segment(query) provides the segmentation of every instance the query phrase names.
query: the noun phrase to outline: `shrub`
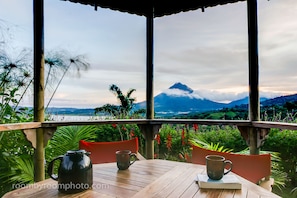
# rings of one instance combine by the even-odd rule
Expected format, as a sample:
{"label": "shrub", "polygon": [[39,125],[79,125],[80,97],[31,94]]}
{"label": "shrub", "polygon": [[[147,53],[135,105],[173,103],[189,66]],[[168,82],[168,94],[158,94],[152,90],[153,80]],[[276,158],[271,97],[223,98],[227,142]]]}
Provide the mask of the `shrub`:
{"label": "shrub", "polygon": [[194,134],[194,138],[196,135],[199,140],[199,137],[203,139],[207,142],[211,142],[215,144],[219,143],[222,147],[233,149],[233,152],[237,152],[242,150],[246,148],[247,146],[246,142],[245,141],[237,128],[229,126],[224,126],[220,127],[216,126],[218,127],[211,127],[206,130],[205,131]]}
{"label": "shrub", "polygon": [[297,173],[296,175],[297,167],[297,158],[296,154],[297,148],[297,132],[295,131],[289,130],[285,130],[281,131],[278,129],[271,129],[271,131],[268,136],[265,142],[264,141],[263,149],[268,150],[279,152],[282,160],[281,162],[285,172],[287,173],[292,185],[296,186],[297,184]]}

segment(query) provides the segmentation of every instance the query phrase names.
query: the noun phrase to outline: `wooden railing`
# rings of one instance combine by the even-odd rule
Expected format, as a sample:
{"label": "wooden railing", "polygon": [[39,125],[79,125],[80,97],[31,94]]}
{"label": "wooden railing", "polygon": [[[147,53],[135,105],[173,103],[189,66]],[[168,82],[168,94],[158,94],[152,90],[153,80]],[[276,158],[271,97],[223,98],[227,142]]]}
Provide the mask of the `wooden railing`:
{"label": "wooden railing", "polygon": [[236,120],[216,120],[194,119],[155,119],[151,120],[145,119],[122,119],[118,120],[104,120],[82,121],[57,121],[35,122],[18,123],[6,124],[0,124],[0,132],[16,130],[32,129],[43,128],[58,127],[62,126],[87,125],[91,125],[114,124],[150,124],[154,125],[159,124],[188,124],[211,125],[222,125],[237,126],[241,126],[261,128],[275,128],[293,130],[297,130],[297,123],[274,122],[260,121]]}
{"label": "wooden railing", "polygon": [[[0,132],[6,131],[17,130],[23,130],[23,131],[31,134],[31,142],[35,142],[33,134],[36,132],[36,129],[42,129],[45,133],[44,141],[46,142],[51,137],[47,135],[54,132],[57,127],[66,126],[92,125],[115,124],[137,124],[142,132],[146,140],[146,153],[149,158],[152,158],[154,154],[153,151],[153,140],[154,136],[158,131],[162,124],[187,124],[210,125],[217,125],[224,126],[222,125],[237,126],[243,136],[245,139],[248,135],[250,140],[254,134],[259,132],[263,135],[263,131],[267,134],[271,128],[287,129],[292,130],[297,130],[297,123],[274,122],[260,121],[236,120],[217,120],[195,119],[113,119],[108,120],[102,120],[80,121],[56,121],[36,122],[5,124],[0,124]],[[253,149],[257,149],[259,142],[265,139],[256,139],[254,145],[249,145],[251,150]],[[254,139],[260,137],[255,134]],[[252,151],[254,155],[258,151],[253,151]],[[249,130],[251,129],[262,129],[260,130]]]}
{"label": "wooden railing", "polygon": [[20,123],[4,124],[0,124],[0,132],[7,131],[17,130],[32,129],[40,128],[41,126],[41,122],[28,122],[26,123]]}

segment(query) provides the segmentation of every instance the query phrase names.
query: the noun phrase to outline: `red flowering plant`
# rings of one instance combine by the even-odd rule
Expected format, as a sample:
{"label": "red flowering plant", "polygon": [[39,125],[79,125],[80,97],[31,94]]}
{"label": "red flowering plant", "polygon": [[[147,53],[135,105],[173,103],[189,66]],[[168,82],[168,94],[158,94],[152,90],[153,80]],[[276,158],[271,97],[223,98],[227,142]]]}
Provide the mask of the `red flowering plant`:
{"label": "red flowering plant", "polygon": [[190,147],[188,143],[189,129],[188,131],[187,125],[174,125],[166,124],[168,125],[163,124],[155,138],[155,153],[157,153],[158,158],[165,159],[180,161],[186,161],[189,156],[189,149]]}

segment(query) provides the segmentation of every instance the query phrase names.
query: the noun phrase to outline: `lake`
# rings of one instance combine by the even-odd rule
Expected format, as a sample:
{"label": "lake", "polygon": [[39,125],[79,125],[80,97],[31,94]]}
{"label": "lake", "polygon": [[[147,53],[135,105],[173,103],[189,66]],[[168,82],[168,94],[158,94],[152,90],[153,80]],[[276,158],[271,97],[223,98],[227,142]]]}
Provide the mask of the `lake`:
{"label": "lake", "polygon": [[55,121],[82,121],[99,120],[104,120],[108,118],[108,116],[87,116],[71,115],[51,115],[50,118],[50,120]]}

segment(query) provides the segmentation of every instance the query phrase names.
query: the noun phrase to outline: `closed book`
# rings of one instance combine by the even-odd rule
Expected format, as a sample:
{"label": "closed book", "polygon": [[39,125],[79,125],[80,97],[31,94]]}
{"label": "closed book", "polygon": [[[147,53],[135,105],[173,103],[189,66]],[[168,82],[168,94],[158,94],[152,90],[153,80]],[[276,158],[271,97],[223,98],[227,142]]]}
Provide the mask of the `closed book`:
{"label": "closed book", "polygon": [[197,178],[196,180],[200,188],[217,189],[241,189],[241,184],[238,178],[234,175],[224,175],[222,179],[218,180],[214,180],[210,179],[207,175],[202,174],[198,174]]}

